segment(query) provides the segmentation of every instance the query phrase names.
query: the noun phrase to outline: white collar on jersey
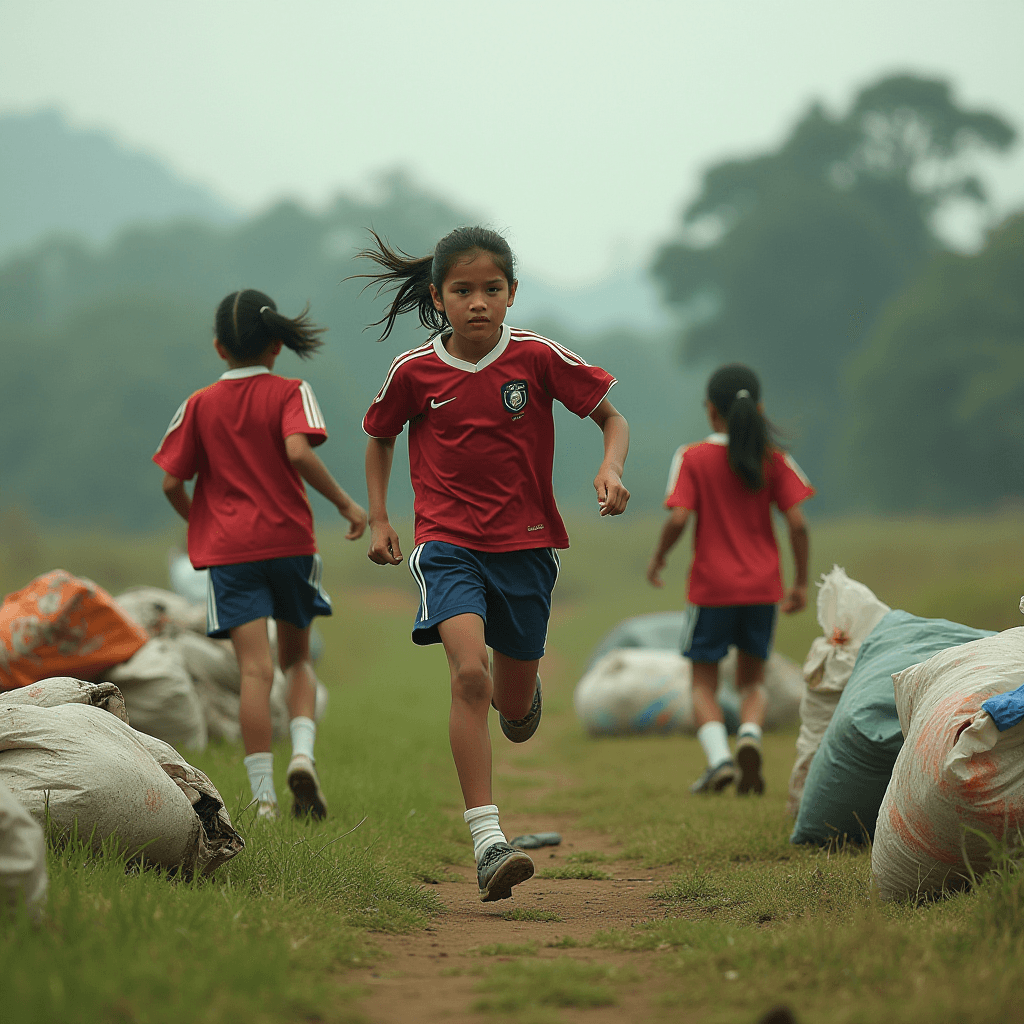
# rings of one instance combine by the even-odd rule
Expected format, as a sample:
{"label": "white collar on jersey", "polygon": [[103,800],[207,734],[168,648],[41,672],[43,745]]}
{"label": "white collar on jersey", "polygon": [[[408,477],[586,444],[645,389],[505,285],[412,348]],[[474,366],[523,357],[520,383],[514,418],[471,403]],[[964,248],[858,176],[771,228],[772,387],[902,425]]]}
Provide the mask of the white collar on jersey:
{"label": "white collar on jersey", "polygon": [[443,332],[436,335],[433,340],[434,351],[443,362],[455,368],[471,373],[479,372],[497,360],[503,353],[509,344],[510,336],[510,329],[508,325],[503,323],[501,327],[501,336],[498,342],[492,350],[476,364],[460,359],[449,354],[442,342]]}
{"label": "white collar on jersey", "polygon": [[243,379],[260,374],[270,373],[270,371],[266,366],[260,365],[240,367],[227,370],[220,376],[219,380],[232,380]]}
{"label": "white collar on jersey", "polygon": [[716,432],[711,434],[704,440],[708,443],[725,446],[728,446],[729,436],[727,433]]}

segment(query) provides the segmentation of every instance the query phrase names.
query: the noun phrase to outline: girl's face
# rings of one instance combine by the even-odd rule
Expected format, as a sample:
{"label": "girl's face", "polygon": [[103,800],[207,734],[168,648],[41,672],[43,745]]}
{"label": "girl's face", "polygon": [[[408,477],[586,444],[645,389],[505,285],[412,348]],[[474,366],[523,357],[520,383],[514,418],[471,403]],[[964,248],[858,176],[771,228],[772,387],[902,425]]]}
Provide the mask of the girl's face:
{"label": "girl's face", "polygon": [[443,284],[440,294],[432,284],[430,289],[435,308],[445,313],[455,333],[469,341],[486,342],[501,328],[508,308],[512,306],[518,282],[514,280],[510,288],[504,272],[489,253],[478,252],[458,262],[453,266]]}

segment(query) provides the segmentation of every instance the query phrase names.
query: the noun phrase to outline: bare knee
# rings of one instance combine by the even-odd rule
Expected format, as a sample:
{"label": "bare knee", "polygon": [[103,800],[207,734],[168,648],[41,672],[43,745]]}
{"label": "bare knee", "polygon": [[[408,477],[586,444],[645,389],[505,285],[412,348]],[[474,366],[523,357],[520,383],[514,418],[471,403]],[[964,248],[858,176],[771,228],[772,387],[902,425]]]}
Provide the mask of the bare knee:
{"label": "bare knee", "polygon": [[273,683],[274,673],[272,664],[268,663],[250,662],[240,666],[241,685],[245,687],[269,692]]}
{"label": "bare knee", "polygon": [[451,679],[453,699],[472,705],[489,705],[493,694],[493,686],[487,663],[473,661],[453,667]]}

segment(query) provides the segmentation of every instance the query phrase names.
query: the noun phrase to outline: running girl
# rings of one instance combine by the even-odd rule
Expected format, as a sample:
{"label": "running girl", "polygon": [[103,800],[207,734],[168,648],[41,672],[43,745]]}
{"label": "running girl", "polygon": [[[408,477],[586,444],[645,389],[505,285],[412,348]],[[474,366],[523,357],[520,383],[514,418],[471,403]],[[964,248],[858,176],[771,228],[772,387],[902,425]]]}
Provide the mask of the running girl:
{"label": "running girl", "polygon": [[[772,443],[773,431],[764,415],[758,378],[749,368],[735,363],[718,369],[709,380],[705,405],[713,432],[704,442],[679,448],[673,460],[665,505],[672,509],[646,573],[650,584],[660,588],[667,554],[682,534],[691,515],[695,513],[694,553],[689,582],[687,626],[683,640],[683,654],[693,662],[693,715],[709,766],[691,788],[692,793],[721,792],[736,779],[721,708],[717,702],[718,664],[732,644],[737,647],[736,683],[742,702],[736,757],[740,772],[737,792],[762,794],[764,789],[760,743],[765,709],[762,679],[773,636],[778,601],[784,613],[796,613],[806,606],[809,543],[806,522],[798,504],[815,493],[795,462]],[[787,520],[797,580],[784,598],[770,505],[775,504]]]}
{"label": "running girl", "polygon": [[[209,567],[207,634],[232,639],[241,671],[240,723],[246,754],[244,761],[260,818],[276,818],[278,811],[274,786],[269,698],[274,672],[265,619],[271,615],[277,622],[279,663],[288,680],[287,698],[293,754],[286,773],[295,815],[323,818],[327,811],[314,760],[316,682],[309,656],[309,627],[313,616],[331,614],[330,599],[321,586],[322,562],[316,551],[312,515],[302,479],[324,495],[351,524],[346,538],[354,540],[364,534],[366,511],[343,491],[311,448],[326,441],[325,423],[310,385],[275,375],[271,372],[283,346],[308,359],[323,343],[306,310],[293,320],[283,316],[268,295],[249,289],[229,294],[216,309],[214,348],[229,368],[215,383],[193,394],[176,412],[153,460],[166,471],[162,489],[177,512],[188,522],[188,553],[194,568]],[[198,477],[191,499],[183,483]]]}
{"label": "running girl", "polygon": [[490,706],[496,707],[502,731],[512,742],[523,742],[535,733],[541,714],[541,687],[537,669],[545,647],[551,593],[560,566],[557,551],[569,543],[551,491],[554,442],[552,403],[557,399],[581,418],[589,416],[604,432],[604,457],[594,482],[601,516],[622,514],[630,496],[620,480],[628,448],[628,424],[606,398],[616,379],[553,341],[504,324],[517,290],[512,250],[497,232],[475,227],[456,229],[438,243],[432,256],[416,259],[391,249],[375,234],[376,247],[361,254],[384,268],[370,279],[396,289],[381,340],[388,336],[398,315],[415,309],[433,338],[396,358],[362,423],[369,439],[366,456],[371,536],[370,559],[381,565],[401,563],[400,541],[388,518],[386,499],[396,437],[409,422],[410,469],[415,497],[415,547],[408,562],[420,591],[420,607],[412,634],[415,644],[443,643],[451,676],[450,742],[466,805],[482,901],[502,900],[535,871],[530,857],[506,843],[491,790],[491,750],[487,719]]}

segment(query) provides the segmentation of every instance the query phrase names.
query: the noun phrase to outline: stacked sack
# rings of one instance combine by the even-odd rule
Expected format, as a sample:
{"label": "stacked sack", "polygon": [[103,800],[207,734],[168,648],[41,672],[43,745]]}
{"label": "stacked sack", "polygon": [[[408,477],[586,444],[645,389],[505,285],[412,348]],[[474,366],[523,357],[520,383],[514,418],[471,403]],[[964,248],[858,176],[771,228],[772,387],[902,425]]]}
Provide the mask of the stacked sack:
{"label": "stacked sack", "polygon": [[46,821],[65,834],[76,832],[79,839],[97,849],[107,840],[113,840],[127,856],[186,875],[208,874],[243,850],[244,842],[233,827],[220,794],[206,775],[189,764],[168,744],[129,727],[123,699],[113,683],[92,684],[69,678],[54,678],[0,696],[0,783],[40,825]]}
{"label": "stacked sack", "polygon": [[[678,652],[685,620],[682,611],[634,617],[618,625],[599,645],[589,667],[573,692],[577,717],[591,735],[628,735],[675,732],[693,734],[696,730],[692,709],[692,663]],[[796,719],[804,684],[798,667],[786,657],[773,652],[766,665],[764,685],[767,703],[765,729],[781,728]],[[728,728],[734,733],[739,723],[739,697],[735,687],[736,653],[732,650],[720,665],[720,699]]]}
{"label": "stacked sack", "polygon": [[872,854],[872,870],[876,886],[884,898],[915,896],[963,886],[990,867],[993,841],[1009,844],[1010,852],[1019,855],[1024,826],[1024,626],[950,648],[894,676],[896,704],[905,739],[879,811]]}

